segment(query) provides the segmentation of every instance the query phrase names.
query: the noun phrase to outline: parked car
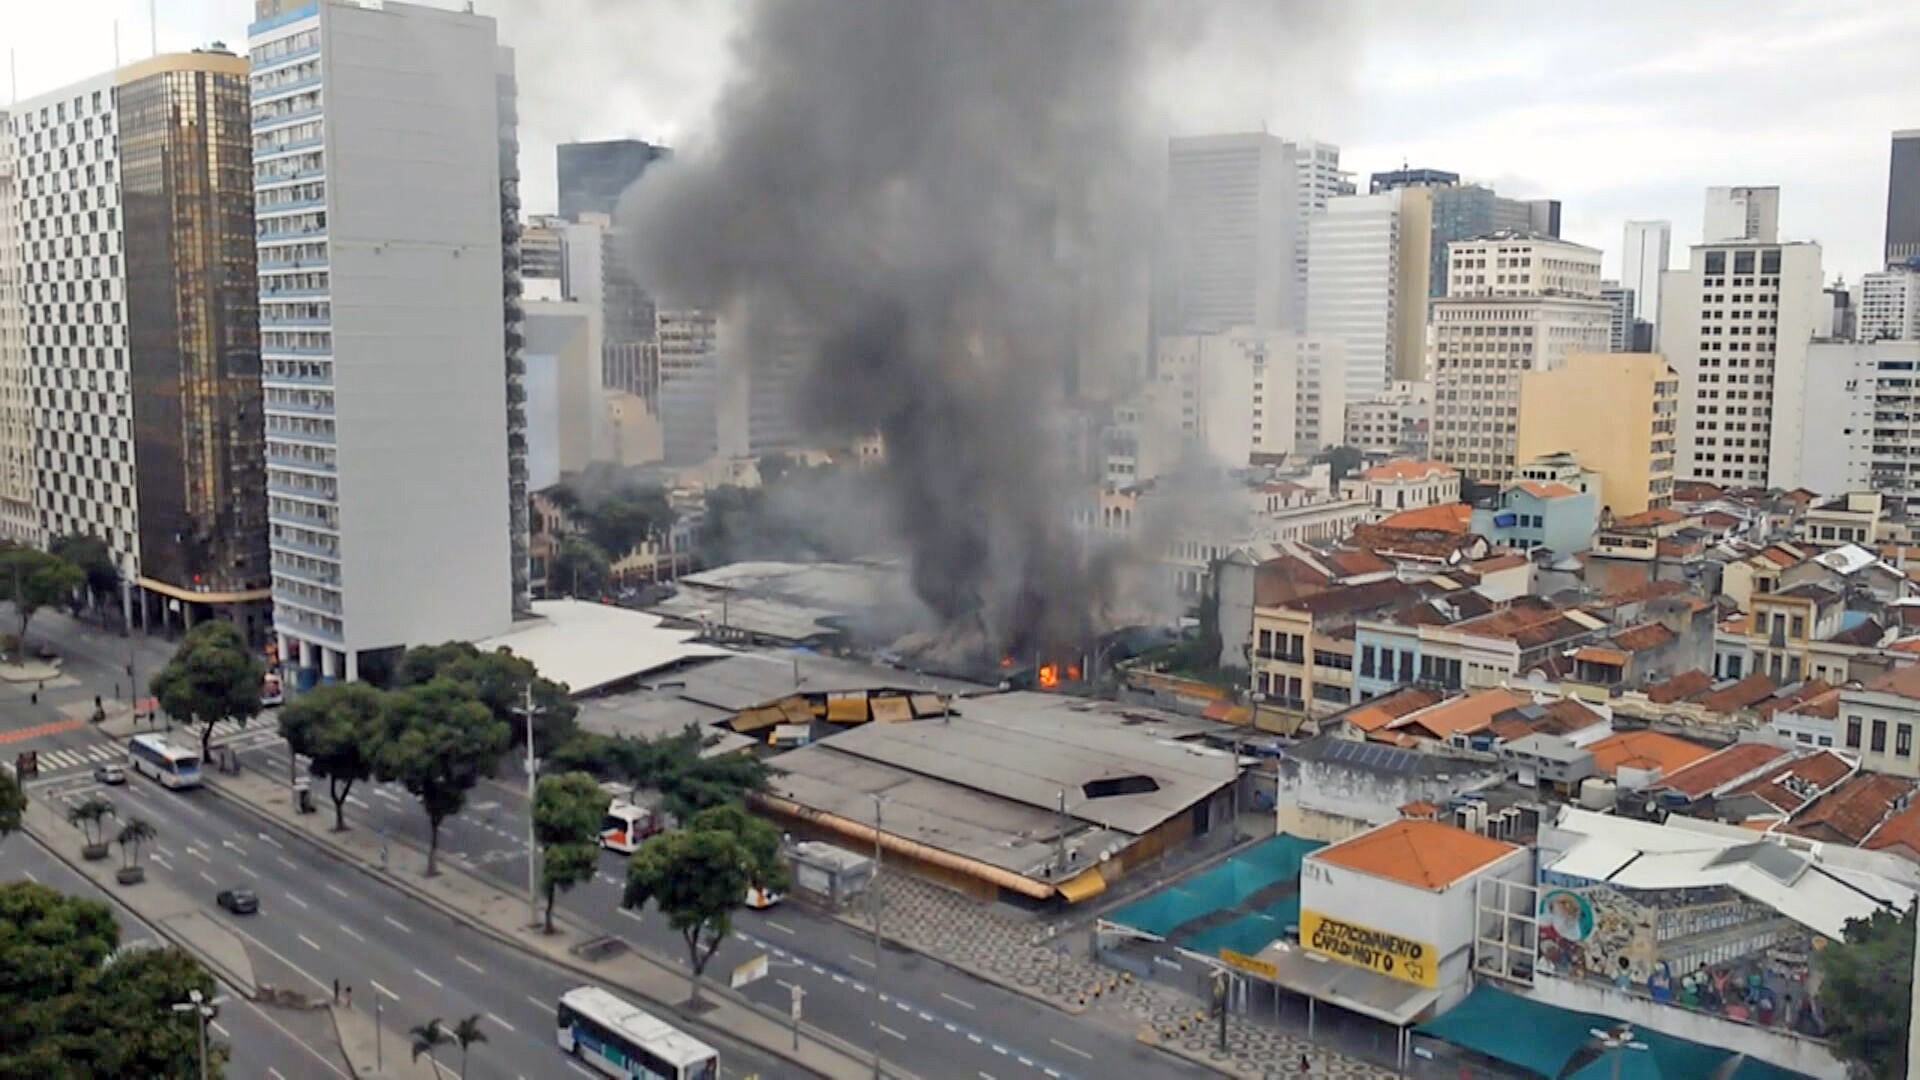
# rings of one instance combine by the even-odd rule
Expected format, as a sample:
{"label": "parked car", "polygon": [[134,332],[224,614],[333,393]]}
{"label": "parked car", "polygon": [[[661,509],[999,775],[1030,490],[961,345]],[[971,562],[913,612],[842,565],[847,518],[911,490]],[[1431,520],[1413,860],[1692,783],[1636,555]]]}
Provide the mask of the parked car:
{"label": "parked car", "polygon": [[779,904],[784,898],[784,894],[777,891],[762,889],[750,886],[745,896],[745,906],[754,910],[767,910]]}
{"label": "parked car", "polygon": [[227,889],[218,893],[216,899],[220,907],[236,915],[256,914],[260,908],[257,894],[252,889]]}
{"label": "parked car", "polygon": [[127,777],[124,767],[117,764],[107,763],[97,765],[93,771],[93,776],[96,781],[102,784],[111,786],[124,785],[127,781]]}

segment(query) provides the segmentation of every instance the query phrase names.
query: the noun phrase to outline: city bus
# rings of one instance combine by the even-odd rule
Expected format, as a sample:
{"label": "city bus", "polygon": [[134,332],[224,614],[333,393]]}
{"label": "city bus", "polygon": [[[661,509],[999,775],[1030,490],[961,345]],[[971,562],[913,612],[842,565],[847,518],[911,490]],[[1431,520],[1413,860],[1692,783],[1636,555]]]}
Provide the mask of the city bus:
{"label": "city bus", "polygon": [[603,819],[600,841],[604,848],[622,854],[632,854],[642,842],[661,831],[664,827],[659,814],[649,808],[628,802],[616,797],[609,806]]}
{"label": "city bus", "polygon": [[135,735],[129,743],[129,763],[135,772],[152,778],[169,788],[178,789],[197,787],[201,782],[200,758],[196,752],[175,746],[161,736],[150,734]]}
{"label": "city bus", "polygon": [[280,674],[269,672],[264,675],[261,692],[260,702],[263,707],[273,707],[281,705],[285,700],[282,680]]}
{"label": "city bus", "polygon": [[601,988],[588,986],[572,989],[561,996],[557,1008],[557,1041],[562,1050],[603,1074],[625,1080],[720,1080],[719,1054],[713,1048]]}

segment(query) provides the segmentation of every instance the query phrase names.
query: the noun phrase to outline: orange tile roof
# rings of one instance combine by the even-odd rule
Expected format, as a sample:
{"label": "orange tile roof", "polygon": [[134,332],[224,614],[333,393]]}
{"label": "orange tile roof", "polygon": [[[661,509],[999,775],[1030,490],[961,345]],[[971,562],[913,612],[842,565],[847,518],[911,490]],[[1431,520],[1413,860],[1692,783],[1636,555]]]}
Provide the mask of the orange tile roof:
{"label": "orange tile roof", "polygon": [[1370,481],[1421,479],[1434,475],[1453,475],[1457,471],[1452,467],[1440,461],[1406,459],[1392,460],[1366,470],[1362,474],[1363,479]]}
{"label": "orange tile roof", "polygon": [[1896,641],[1886,647],[1891,651],[1909,654],[1920,654],[1920,636]]}
{"label": "orange tile roof", "polygon": [[1920,861],[1920,802],[1916,802],[1906,809],[1893,814],[1881,823],[1860,846],[1870,850],[1900,849],[1896,852],[1912,860]]}
{"label": "orange tile roof", "polygon": [[1912,792],[1915,784],[1910,780],[1878,773],[1859,773],[1818,799],[1790,821],[1786,830],[1798,835],[1856,845],[1865,840],[1893,810],[1896,801]]}
{"label": "orange tile roof", "polygon": [[1725,528],[1741,524],[1742,519],[1734,515],[1721,511],[1716,510],[1709,512],[1702,516],[1701,523],[1708,528]]}
{"label": "orange tile roof", "polygon": [[1505,689],[1490,689],[1453,698],[1436,705],[1405,715],[1393,725],[1396,730],[1419,729],[1434,739],[1444,741],[1456,734],[1471,733],[1489,727],[1494,715],[1530,703],[1528,695]]}
{"label": "orange tile roof", "polygon": [[1389,516],[1377,524],[1383,527],[1397,529],[1424,530],[1438,530],[1451,533],[1466,533],[1471,521],[1471,508],[1463,503],[1451,503],[1402,511]]}
{"label": "orange tile roof", "polygon": [[1720,497],[1722,493],[1720,488],[1712,484],[1699,481],[1676,481],[1673,488],[1673,496],[1676,500],[1688,502],[1704,502]]}
{"label": "orange tile roof", "polygon": [[1692,698],[1710,689],[1713,681],[1711,676],[1698,668],[1676,674],[1664,682],[1648,687],[1646,692],[1650,701],[1657,704],[1667,704]]}
{"label": "orange tile roof", "polygon": [[1538,498],[1547,499],[1559,498],[1581,494],[1578,490],[1566,484],[1557,482],[1520,481],[1513,486]]}
{"label": "orange tile roof", "polygon": [[1671,774],[1713,753],[1709,748],[1678,737],[1650,730],[1617,733],[1590,745],[1597,771],[1613,776],[1622,767],[1642,769],[1658,767],[1664,774]]}
{"label": "orange tile roof", "polygon": [[1528,564],[1530,560],[1524,555],[1510,552],[1505,554],[1497,555],[1468,564],[1472,570],[1481,575]]}
{"label": "orange tile roof", "polygon": [[1611,523],[1613,528],[1635,528],[1671,524],[1684,520],[1687,515],[1667,507],[1651,509],[1635,514],[1617,518]]}
{"label": "orange tile roof", "polygon": [[1433,705],[1442,698],[1437,691],[1422,688],[1408,687],[1374,699],[1344,715],[1342,719],[1364,732],[1373,732],[1412,712]]}
{"label": "orange tile roof", "polygon": [[1894,695],[1912,700],[1920,700],[1920,664],[1898,667],[1867,683],[1865,689],[1876,692]]}
{"label": "orange tile roof", "polygon": [[1717,629],[1732,635],[1739,635],[1743,636],[1747,634],[1748,620],[1746,614],[1742,613],[1731,616],[1718,624]]}
{"label": "orange tile roof", "polygon": [[1397,811],[1403,818],[1433,820],[1437,818],[1441,808],[1429,800],[1415,800],[1400,806]]}
{"label": "orange tile roof", "polygon": [[1685,582],[1670,580],[1648,580],[1605,595],[1601,600],[1600,604],[1615,606],[1647,601],[1689,591]]}
{"label": "orange tile roof", "polygon": [[1343,576],[1352,576],[1389,571],[1393,569],[1393,564],[1370,551],[1358,550],[1340,550],[1325,556],[1324,561]]}
{"label": "orange tile roof", "polygon": [[1696,703],[1708,711],[1728,713],[1751,707],[1772,696],[1778,685],[1773,679],[1763,672],[1755,672],[1729,686],[1696,699]]}
{"label": "orange tile roof", "polygon": [[1661,789],[1673,791],[1689,799],[1698,799],[1787,755],[1786,748],[1758,742],[1733,744],[1672,772],[1658,785]]}
{"label": "orange tile roof", "polygon": [[1613,644],[1630,652],[1641,652],[1663,647],[1677,640],[1677,635],[1663,624],[1654,622],[1637,625],[1615,633],[1612,637]]}
{"label": "orange tile roof", "polygon": [[1623,667],[1631,661],[1630,654],[1620,650],[1591,645],[1583,645],[1576,650],[1574,658],[1579,661],[1610,666]]}
{"label": "orange tile roof", "polygon": [[1829,750],[1821,750],[1788,762],[1784,767],[1738,786],[1731,794],[1752,794],[1780,810],[1790,813],[1805,805],[1812,797],[1796,790],[1786,782],[1793,777],[1810,786],[1815,793],[1822,791],[1853,772],[1852,763]]}
{"label": "orange tile roof", "polygon": [[1804,713],[1798,707],[1805,703],[1816,701],[1833,692],[1835,688],[1823,680],[1815,678],[1802,683],[1791,692],[1778,695],[1755,706],[1756,713],[1764,719],[1770,719],[1774,713],[1786,709]]}
{"label": "orange tile roof", "polygon": [[1772,545],[1761,551],[1760,555],[1777,566],[1784,567],[1792,566],[1803,560],[1804,556],[1777,545]]}
{"label": "orange tile roof", "polygon": [[1255,605],[1265,607],[1276,607],[1295,599],[1325,591],[1331,580],[1300,558],[1289,555],[1262,562],[1255,570]]}
{"label": "orange tile roof", "polygon": [[1402,818],[1310,854],[1309,859],[1429,890],[1440,890],[1519,849],[1514,845],[1431,820]]}

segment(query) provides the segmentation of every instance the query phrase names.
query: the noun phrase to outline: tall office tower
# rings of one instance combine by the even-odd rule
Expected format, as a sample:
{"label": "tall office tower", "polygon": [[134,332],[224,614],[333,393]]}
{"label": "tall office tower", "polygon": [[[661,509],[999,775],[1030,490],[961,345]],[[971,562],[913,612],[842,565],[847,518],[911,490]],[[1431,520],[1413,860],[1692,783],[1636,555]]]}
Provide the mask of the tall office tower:
{"label": "tall office tower", "polygon": [[1893,132],[1890,159],[1885,248],[1884,256],[1887,266],[1920,258],[1920,128]]}
{"label": "tall office tower", "polygon": [[1741,187],[1711,187],[1707,189],[1702,240],[1708,244],[1728,242],[1749,241],[1771,244],[1778,243],[1778,218],[1780,189],[1776,186],[1745,186]]}
{"label": "tall office tower", "polygon": [[1428,256],[1425,247],[1431,233],[1429,192],[1419,187],[1337,198],[1309,222],[1307,330],[1310,336],[1339,343],[1345,358],[1344,402],[1375,397],[1390,381],[1418,381],[1424,367]]}
{"label": "tall office tower", "polygon": [[254,638],[264,636],[268,582],[257,301],[253,288],[255,218],[249,172],[246,61],[222,50],[159,56],[17,104],[13,114],[15,180],[24,240],[24,309],[31,384],[39,539],[84,532],[105,542],[124,576],[129,614],[141,622],[223,616]]}
{"label": "tall office tower", "polygon": [[525,342],[527,336],[522,269],[518,153],[518,92],[513,50],[496,46],[495,88],[497,117],[499,231],[502,255],[503,336],[502,341],[506,395],[506,422],[508,445],[507,503],[509,514],[509,560],[511,604],[515,613],[531,613],[531,490],[529,480]]}
{"label": "tall office tower", "polygon": [[668,148],[632,138],[602,141],[562,143],[556,149],[559,215],[578,221],[584,213],[614,216],[621,195],[651,164],[671,155]]}
{"label": "tall office tower", "polygon": [[1171,139],[1169,145],[1169,218],[1172,280],[1159,283],[1170,324],[1158,327],[1159,333],[1211,333],[1234,327],[1280,329],[1299,305],[1293,291],[1300,198],[1298,191],[1300,169],[1293,146],[1268,134],[1225,134]]}
{"label": "tall office tower", "polygon": [[565,265],[564,234],[565,220],[553,215],[530,215],[521,231],[520,244],[523,299],[529,301],[576,299],[565,294]]}
{"label": "tall office tower", "polygon": [[1861,280],[1856,324],[1857,338],[1863,342],[1890,340],[1920,340],[1920,256],[1915,256],[1913,264],[1892,266],[1887,271],[1865,274]]}
{"label": "tall office tower", "polygon": [[11,116],[0,110],[0,541],[34,546],[43,542],[38,523],[34,458],[34,413],[24,300],[24,236],[21,217],[22,208]]}
{"label": "tall office tower", "polygon": [[1462,183],[1458,173],[1426,168],[1405,168],[1370,175],[1370,192],[1378,193],[1410,187],[1430,189],[1432,201],[1432,233],[1429,248],[1429,297],[1445,296],[1448,267],[1448,247],[1452,242],[1486,235],[1498,231],[1526,231],[1557,239],[1560,232],[1561,204],[1556,200],[1518,200],[1501,197],[1484,184]]}
{"label": "tall office tower", "polygon": [[376,9],[338,0],[260,0],[251,33],[255,189],[261,209],[258,252],[276,630],[282,659],[300,678],[356,678],[365,664],[384,669],[406,645],[490,637],[510,625],[519,588],[510,487],[517,483],[509,457],[525,455],[525,432],[510,430],[524,371],[511,368],[519,322],[518,257],[508,240],[511,180],[507,64],[491,18],[391,1]]}
{"label": "tall office tower", "polygon": [[1629,221],[1625,224],[1622,253],[1623,263],[1620,283],[1633,291],[1635,300],[1634,318],[1658,324],[1660,275],[1670,267],[1671,223],[1665,220],[1644,221]]}
{"label": "tall office tower", "polygon": [[1515,478],[1521,373],[1559,370],[1569,352],[1606,352],[1613,307],[1599,297],[1601,254],[1596,249],[1527,232],[1500,232],[1451,244],[1447,297],[1432,303],[1436,343],[1432,455],[1483,483],[1506,484]]}
{"label": "tall office tower", "polygon": [[1341,171],[1338,146],[1305,139],[1290,145],[1297,169],[1296,180],[1297,212],[1294,233],[1293,276],[1285,325],[1296,331],[1304,331],[1305,322],[1308,264],[1307,242],[1309,223],[1313,216],[1323,212],[1331,199],[1354,195],[1356,190],[1349,173]]}
{"label": "tall office tower", "polygon": [[1896,517],[1911,521],[1920,511],[1920,460],[1914,459],[1910,448],[1920,441],[1920,391],[1912,375],[1920,365],[1920,339],[1849,342],[1815,342],[1808,347],[1808,367],[1823,376],[1808,379],[1799,415],[1802,430],[1819,435],[1802,440],[1799,484],[1824,494],[1871,490],[1884,492]]}
{"label": "tall office tower", "polygon": [[1614,281],[1602,281],[1598,294],[1610,307],[1608,351],[1618,353],[1630,352],[1633,348],[1635,321],[1633,311],[1636,301],[1635,290]]}
{"label": "tall office tower", "polygon": [[675,465],[695,465],[713,459],[720,450],[718,423],[721,381],[717,321],[710,312],[691,310],[663,310],[657,313],[658,414],[662,430],[665,461]]}
{"label": "tall office tower", "polygon": [[1798,487],[1802,446],[1801,406],[1808,378],[1808,345],[1822,324],[1824,304],[1820,246],[1806,241],[1783,244],[1750,241],[1693,245],[1690,267],[1664,274],[1658,347],[1680,378],[1680,438],[1676,477],[1732,485]]}

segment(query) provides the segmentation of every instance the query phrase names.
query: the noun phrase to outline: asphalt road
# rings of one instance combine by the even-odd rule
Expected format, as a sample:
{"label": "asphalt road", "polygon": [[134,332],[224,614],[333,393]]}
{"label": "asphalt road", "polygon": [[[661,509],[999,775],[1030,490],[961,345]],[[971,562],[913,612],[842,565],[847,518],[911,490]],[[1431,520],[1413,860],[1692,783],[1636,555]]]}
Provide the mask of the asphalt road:
{"label": "asphalt road", "polygon": [[[1141,1045],[1132,1036],[1089,1017],[1074,1017],[908,950],[886,944],[876,965],[871,936],[799,904],[785,904],[769,912],[739,911],[734,939],[722,947],[707,970],[708,979],[724,982],[733,967],[764,951],[770,958],[769,976],[745,989],[749,997],[779,1012],[790,1008],[792,986],[804,991],[803,1010],[807,1021],[864,1049],[878,1042],[882,1056],[923,1077],[1011,1077],[1212,1076],[1210,1071]],[[525,799],[515,785],[489,780],[473,793],[467,810],[442,825],[441,854],[515,891],[526,888]],[[564,895],[557,906],[568,915],[686,968],[684,942],[655,910],[638,913],[619,907],[626,857],[605,851],[595,880]],[[415,800],[396,785],[360,784],[349,806],[349,820],[387,832],[398,841],[425,845],[425,819]],[[242,755],[249,766],[283,778],[288,771],[285,742],[275,742]]]}
{"label": "asphalt road", "polygon": [[[350,1076],[330,1037],[330,1025],[318,1014],[266,1009],[247,1001],[223,983],[228,1002],[222,1005],[220,1017],[212,1022],[211,1034],[232,1048],[228,1074],[236,1078],[262,1077],[281,1080],[325,1080]],[[154,947],[165,943],[106,892],[65,865],[28,836],[17,835],[0,842],[0,881],[31,880],[71,895],[110,903],[120,923],[122,947]]]}

